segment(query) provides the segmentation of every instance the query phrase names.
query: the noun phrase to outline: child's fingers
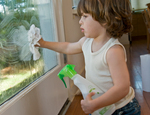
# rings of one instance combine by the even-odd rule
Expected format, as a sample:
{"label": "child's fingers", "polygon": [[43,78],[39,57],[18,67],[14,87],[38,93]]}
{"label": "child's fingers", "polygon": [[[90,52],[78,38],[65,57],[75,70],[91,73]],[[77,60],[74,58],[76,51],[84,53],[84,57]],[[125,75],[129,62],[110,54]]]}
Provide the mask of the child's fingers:
{"label": "child's fingers", "polygon": [[81,100],[81,107],[83,105],[84,101],[85,100]]}
{"label": "child's fingers", "polygon": [[88,94],[86,98],[88,100],[92,100],[92,96],[96,95],[95,94],[95,92],[92,92]]}

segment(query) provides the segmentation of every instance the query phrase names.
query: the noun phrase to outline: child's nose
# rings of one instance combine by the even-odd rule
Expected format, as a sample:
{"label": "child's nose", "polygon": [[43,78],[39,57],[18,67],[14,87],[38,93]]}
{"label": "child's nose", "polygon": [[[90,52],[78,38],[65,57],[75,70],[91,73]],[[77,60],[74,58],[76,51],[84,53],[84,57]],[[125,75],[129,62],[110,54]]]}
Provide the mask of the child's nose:
{"label": "child's nose", "polygon": [[80,18],[79,23],[81,26],[82,22],[82,19]]}

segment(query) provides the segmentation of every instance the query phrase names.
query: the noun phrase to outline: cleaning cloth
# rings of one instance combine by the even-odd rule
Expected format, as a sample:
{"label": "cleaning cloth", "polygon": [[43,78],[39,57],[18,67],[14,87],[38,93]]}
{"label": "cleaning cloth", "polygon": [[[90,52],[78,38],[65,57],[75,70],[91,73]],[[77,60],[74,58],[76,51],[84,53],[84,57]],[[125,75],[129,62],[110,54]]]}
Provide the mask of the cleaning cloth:
{"label": "cleaning cloth", "polygon": [[32,52],[33,56],[33,60],[38,60],[40,58],[41,54],[39,52],[39,47],[35,47],[35,45],[39,45],[39,46],[41,45],[37,42],[41,39],[40,30],[40,29],[34,26],[36,25],[32,24],[29,31],[28,32],[28,38],[30,51]]}

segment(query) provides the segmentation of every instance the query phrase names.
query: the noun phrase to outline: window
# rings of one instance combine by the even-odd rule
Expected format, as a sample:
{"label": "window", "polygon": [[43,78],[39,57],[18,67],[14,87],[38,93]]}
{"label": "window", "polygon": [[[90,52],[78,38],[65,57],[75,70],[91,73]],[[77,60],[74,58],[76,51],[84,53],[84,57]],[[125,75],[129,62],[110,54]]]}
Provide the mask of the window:
{"label": "window", "polygon": [[150,3],[150,1],[148,0],[131,0],[132,9],[135,10],[141,10],[147,8],[146,4],[149,3]]}
{"label": "window", "polygon": [[53,51],[45,49],[40,49],[41,57],[38,61],[33,61],[31,52],[29,51],[27,33],[29,29],[32,24],[35,24],[36,27],[40,28],[42,37],[45,39],[43,40],[52,41],[57,41],[56,31],[55,30],[56,28],[53,9],[52,0],[0,0],[0,105],[1,105],[13,96],[39,78],[44,74],[53,68],[58,65],[58,60],[57,53]]}
{"label": "window", "polygon": [[72,0],[73,2],[72,9],[76,9],[80,0]]}

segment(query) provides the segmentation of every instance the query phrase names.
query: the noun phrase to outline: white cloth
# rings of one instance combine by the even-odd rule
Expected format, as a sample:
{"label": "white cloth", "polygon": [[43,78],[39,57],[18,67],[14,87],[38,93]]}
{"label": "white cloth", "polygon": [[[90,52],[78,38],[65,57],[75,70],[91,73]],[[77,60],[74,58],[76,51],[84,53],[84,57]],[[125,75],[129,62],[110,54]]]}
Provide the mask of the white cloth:
{"label": "white cloth", "polygon": [[[93,40],[92,38],[87,38],[83,44],[82,48],[84,56],[85,62],[86,79],[93,83],[100,88],[103,92],[107,92],[112,86],[113,88],[113,81],[110,73],[108,64],[106,58],[107,51],[113,46],[117,44],[121,46],[124,50],[125,56],[126,59],[126,54],[124,46],[118,41],[118,39],[111,38],[108,42],[104,44],[102,48],[95,52],[92,52],[91,49],[92,44]],[[134,91],[132,87],[130,87],[130,91],[129,92],[124,98],[119,101],[115,103],[116,109],[118,109],[122,107],[128,103],[133,99],[135,95],[134,96]]]}
{"label": "white cloth", "polygon": [[35,45],[39,45],[39,46],[41,45],[37,42],[41,39],[40,30],[40,29],[36,27],[35,27],[34,23],[32,26],[31,24],[30,30],[28,32],[28,38],[30,50],[32,52],[33,56],[33,60],[38,60],[40,58],[41,54],[39,52],[39,47],[35,47]]}

